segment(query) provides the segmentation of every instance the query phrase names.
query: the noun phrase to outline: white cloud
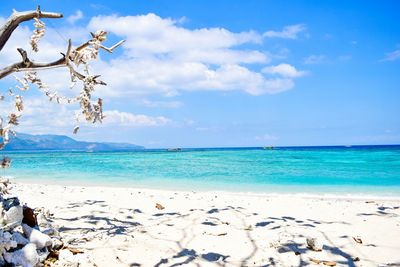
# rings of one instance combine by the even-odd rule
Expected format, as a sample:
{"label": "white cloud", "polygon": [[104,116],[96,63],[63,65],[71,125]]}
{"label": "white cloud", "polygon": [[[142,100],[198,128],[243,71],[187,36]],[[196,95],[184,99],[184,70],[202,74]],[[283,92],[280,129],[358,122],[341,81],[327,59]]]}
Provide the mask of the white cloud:
{"label": "white cloud", "polygon": [[321,64],[325,62],[326,60],[326,56],[324,55],[311,55],[305,58],[304,59],[304,64]]}
{"label": "white cloud", "polygon": [[394,51],[393,52],[387,53],[385,57],[382,61],[394,61],[400,59],[400,49]]}
{"label": "white cloud", "polygon": [[284,27],[281,31],[268,31],[263,34],[264,37],[273,38],[293,39],[297,39],[299,34],[302,32],[306,31],[306,26],[303,24],[295,24],[297,25],[292,25]]}
{"label": "white cloud", "polygon": [[152,58],[131,60],[131,59],[120,58],[114,60],[109,63],[102,62],[99,66],[99,73],[104,74],[103,78],[110,86],[99,88],[99,94],[117,97],[133,95],[160,94],[167,96],[172,96],[177,94],[181,91],[212,90],[221,91],[227,91],[240,90],[253,95],[259,95],[267,93],[278,93],[292,88],[294,84],[292,80],[266,76],[259,72],[253,71],[246,67],[236,64],[225,64],[214,67],[208,65],[200,62],[189,62],[175,61],[171,59],[158,59]]}
{"label": "white cloud", "polygon": [[293,78],[300,77],[306,75],[307,72],[298,70],[293,66],[289,64],[283,63],[278,65],[263,68],[262,72],[267,73],[280,75],[284,77]]}
{"label": "white cloud", "polygon": [[266,63],[270,62],[270,58],[266,54],[259,51],[248,51],[244,50],[240,51],[227,49],[220,49],[212,50],[214,49],[206,50],[197,48],[186,51],[182,53],[176,53],[173,58],[179,61],[197,61],[212,64],[219,64],[224,63],[228,64],[243,63],[249,64],[254,63]]}
{"label": "white cloud", "polygon": [[[67,39],[71,37],[75,46],[91,37],[88,31],[102,29],[112,32],[106,45],[112,44],[115,40],[126,39],[126,43],[108,60],[109,57],[102,57],[92,65],[93,72],[102,75],[102,80],[106,81],[109,86],[99,87],[95,93],[110,102],[116,99],[126,109],[128,103],[132,103],[131,96],[142,95],[153,95],[172,96],[184,91],[240,91],[253,95],[271,94],[283,92],[294,87],[294,78],[300,77],[304,73],[289,64],[278,64],[282,59],[288,56],[289,52],[283,48],[278,53],[270,53],[262,46],[263,38],[268,37],[295,39],[305,30],[305,25],[293,25],[284,28],[282,32],[266,32],[264,35],[255,31],[233,32],[223,28],[208,28],[190,29],[184,27],[181,20],[177,21],[152,14],[140,16],[100,16],[92,18],[86,28],[71,25],[83,16],[82,12],[78,11],[67,19],[71,24],[57,28],[47,27],[45,36],[39,43],[39,54],[30,54],[37,61],[49,61],[59,58],[59,52],[65,52]],[[75,124],[74,116],[77,106],[64,106],[51,103],[44,97],[30,99],[26,97],[25,102],[26,111],[18,128],[20,132],[70,134]],[[113,130],[117,125],[127,127],[155,127],[177,124],[166,116],[152,116],[107,109],[109,103],[105,103],[105,119],[102,125],[96,125],[81,123],[82,128],[91,127]],[[28,51],[31,31],[26,25],[16,30],[0,55],[1,66],[21,60],[14,47],[22,47]],[[68,77],[65,69],[41,72],[40,75],[49,85],[64,94],[70,93]],[[148,107],[177,108],[183,104],[178,101],[157,101],[146,100],[140,103]],[[261,70],[274,59],[274,68],[286,66],[286,71],[277,69],[271,72]],[[218,128],[197,127],[197,131],[218,130]],[[188,120],[187,125],[198,125],[194,121]],[[50,25],[62,25],[53,20]]]}
{"label": "white cloud", "polygon": [[[71,134],[73,129],[77,124],[75,119],[75,115],[77,112],[77,105],[62,105],[48,101],[45,97],[26,97],[24,100],[24,110],[21,118],[20,119],[20,125],[15,127],[16,131],[35,134],[51,133],[58,134]],[[115,126],[134,127],[149,127],[164,126],[172,122],[171,120],[163,116],[151,116],[139,114],[134,114],[127,112],[123,112],[116,110],[104,111],[105,117],[102,124],[98,123],[95,124],[87,123],[83,120],[79,123],[81,127],[88,128],[94,127],[106,130]],[[6,117],[9,111],[13,110],[13,106],[9,100],[0,102],[0,115],[4,118]]]}
{"label": "white cloud", "polygon": [[77,10],[76,12],[68,17],[67,16],[67,21],[71,24],[73,24],[79,20],[83,18],[83,12],[81,10]]}
{"label": "white cloud", "polygon": [[[148,14],[139,16],[98,16],[91,19],[87,28],[81,27],[73,27],[53,29],[48,27],[46,36],[40,42],[40,53],[31,56],[37,61],[47,61],[56,59],[66,48],[65,40],[57,32],[62,32],[63,36],[73,37],[75,45],[80,41],[87,39],[90,30],[104,29],[126,40],[123,46],[119,48],[118,56],[110,61],[99,60],[92,65],[94,73],[102,75],[102,79],[107,82],[108,86],[98,88],[97,95],[112,98],[124,98],[128,96],[158,94],[165,96],[172,96],[184,91],[204,90],[227,91],[239,90],[254,95],[259,95],[267,93],[278,93],[293,88],[294,84],[293,77],[274,77],[269,74],[258,71],[260,64],[268,64],[272,59],[281,59],[266,51],[244,48],[248,43],[253,47],[262,43],[263,35],[253,31],[248,31],[236,33],[223,28],[211,28],[189,29],[182,27],[181,22],[166,18],[162,18],[154,14]],[[31,32],[28,27],[19,27],[14,33],[7,46],[0,55],[1,64],[12,63],[21,60],[14,48],[26,43],[25,49],[29,50],[28,42]],[[44,72],[40,76],[53,88],[68,94],[68,78],[61,71],[52,73]],[[300,28],[288,26],[286,30],[287,34],[293,34]],[[78,11],[74,15],[75,19],[81,16]],[[163,106],[162,102],[153,105]]]}
{"label": "white cloud", "polygon": [[[225,91],[240,90],[253,95],[258,95],[268,93],[276,93],[291,89],[294,85],[292,78],[284,78],[271,77],[248,66],[250,64],[265,64],[271,61],[267,52],[242,48],[241,45],[250,44],[261,44],[263,38],[261,34],[251,31],[235,33],[222,28],[211,28],[189,29],[183,28],[177,21],[167,18],[162,18],[154,14],[147,15],[122,17],[116,16],[99,16],[92,18],[89,24],[89,30],[103,29],[109,31],[126,40],[124,47],[123,56],[115,59],[110,62],[101,62],[97,65],[110,86],[102,92],[111,96],[158,94],[169,96],[175,95],[182,91],[207,90]],[[289,27],[290,34],[294,34],[300,27]]]}
{"label": "white cloud", "polygon": [[177,101],[154,101],[147,99],[143,99],[138,103],[141,105],[145,106],[145,107],[164,108],[178,108],[184,105],[182,104],[184,103]]}
{"label": "white cloud", "polygon": [[205,28],[190,30],[180,26],[177,21],[167,18],[163,18],[151,13],[146,15],[130,16],[121,17],[117,16],[99,16],[92,18],[89,24],[89,29],[93,30],[100,29],[104,29],[112,32],[117,35],[126,37],[126,43],[124,47],[131,51],[130,56],[137,56],[141,57],[151,54],[180,53],[185,53],[200,48],[204,51],[228,48],[247,43],[262,43],[262,36],[253,31],[234,33],[222,28]]}
{"label": "white cloud", "polygon": [[107,125],[113,124],[111,125],[128,126],[133,127],[164,126],[171,122],[171,120],[163,116],[154,117],[145,115],[136,115],[131,113],[118,111],[119,110],[110,110],[112,111],[107,111],[103,114],[106,116],[103,123]]}
{"label": "white cloud", "polygon": [[77,106],[61,105],[49,101],[44,97],[26,97],[24,100],[24,111],[20,120],[20,125],[14,128],[19,132],[38,134],[50,133],[57,134],[67,134],[71,133],[75,124],[74,109]]}

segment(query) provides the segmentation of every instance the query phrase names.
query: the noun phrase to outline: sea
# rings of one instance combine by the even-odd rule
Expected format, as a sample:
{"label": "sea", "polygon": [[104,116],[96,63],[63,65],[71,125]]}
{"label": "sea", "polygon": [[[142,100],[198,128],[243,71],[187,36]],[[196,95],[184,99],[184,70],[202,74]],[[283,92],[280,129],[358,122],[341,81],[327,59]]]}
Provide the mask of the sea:
{"label": "sea", "polygon": [[264,148],[260,147],[242,148],[223,148],[183,149],[177,152],[173,152],[162,149],[151,149],[132,151],[91,152],[57,151],[27,151],[1,152],[12,159],[12,168],[0,170],[0,175],[9,177],[16,182],[22,182],[79,185],[102,185],[107,186],[199,191],[228,191],[233,192],[319,194],[356,196],[369,195],[400,197],[400,145],[385,146],[285,147]]}

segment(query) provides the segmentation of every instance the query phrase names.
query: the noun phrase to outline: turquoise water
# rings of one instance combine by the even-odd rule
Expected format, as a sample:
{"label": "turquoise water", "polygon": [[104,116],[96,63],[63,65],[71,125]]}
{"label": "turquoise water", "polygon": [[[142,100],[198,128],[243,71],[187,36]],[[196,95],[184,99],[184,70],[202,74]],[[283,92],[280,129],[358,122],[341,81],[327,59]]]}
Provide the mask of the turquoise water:
{"label": "turquoise water", "polygon": [[400,146],[386,146],[382,147],[280,148],[272,150],[264,150],[260,148],[238,149],[210,149],[184,150],[180,152],[150,151],[89,153],[83,152],[10,152],[6,154],[13,159],[12,168],[6,170],[4,174],[18,180],[24,181],[75,184],[104,184],[118,186],[126,186],[194,190],[216,190],[261,192],[350,193],[382,194],[400,196]]}

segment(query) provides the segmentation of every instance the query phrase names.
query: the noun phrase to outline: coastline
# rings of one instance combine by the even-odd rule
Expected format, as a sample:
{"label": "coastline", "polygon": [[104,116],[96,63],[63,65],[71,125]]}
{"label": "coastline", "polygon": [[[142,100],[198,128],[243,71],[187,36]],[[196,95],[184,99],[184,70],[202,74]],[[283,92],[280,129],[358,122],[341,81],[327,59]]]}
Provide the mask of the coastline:
{"label": "coastline", "polygon": [[[86,251],[93,259],[97,266],[170,266],[174,264],[209,266],[260,266],[267,265],[286,266],[313,265],[309,258],[325,261],[335,261],[338,266],[375,266],[395,263],[400,264],[400,257],[397,253],[400,249],[400,200],[378,197],[320,196],[285,194],[260,194],[213,191],[198,191],[166,190],[124,187],[54,185],[43,183],[22,183],[18,181],[11,191],[31,207],[47,207],[53,214],[53,222],[58,225],[62,236],[72,246]],[[323,246],[321,253],[307,249],[306,240],[308,236],[316,237]],[[352,237],[361,237],[363,244],[356,243]],[[156,203],[163,205],[164,209],[156,209]]]}
{"label": "coastline", "polygon": [[[305,191],[301,190],[304,186],[281,185],[277,188],[290,188],[291,190],[284,191],[280,190],[273,190],[273,186],[270,191],[254,190],[230,190],[210,189],[198,187],[195,190],[177,186],[170,186],[165,187],[162,185],[155,187],[153,186],[118,182],[119,183],[105,182],[91,182],[87,181],[83,182],[72,181],[68,182],[64,181],[49,180],[43,179],[35,179],[35,181],[17,178],[4,176],[12,182],[16,184],[35,185],[65,186],[78,188],[82,187],[97,188],[128,188],[134,190],[161,191],[171,192],[192,193],[192,192],[199,193],[224,194],[239,196],[275,197],[276,196],[285,196],[289,197],[293,196],[303,198],[329,199],[358,200],[377,200],[400,201],[400,190],[398,193],[393,191],[389,192],[389,193],[383,190],[370,191],[366,192],[361,190],[357,191],[323,191],[317,191],[318,187],[314,188],[314,190]],[[327,185],[323,188],[329,188],[333,186]],[[388,188],[387,186],[382,188]]]}

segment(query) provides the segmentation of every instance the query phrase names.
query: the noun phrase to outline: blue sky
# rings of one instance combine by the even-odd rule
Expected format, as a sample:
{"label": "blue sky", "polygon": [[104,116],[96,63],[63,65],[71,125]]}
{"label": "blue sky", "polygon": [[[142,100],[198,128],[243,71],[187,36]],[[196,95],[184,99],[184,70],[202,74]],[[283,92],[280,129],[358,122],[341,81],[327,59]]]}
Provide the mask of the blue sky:
{"label": "blue sky", "polygon": [[[395,1],[97,1],[40,1],[42,10],[62,12],[65,19],[47,21],[48,33],[42,43],[46,49],[38,53],[45,59],[56,58],[58,52],[64,51],[66,38],[72,37],[75,44],[83,41],[89,31],[101,28],[111,32],[109,44],[122,39],[128,40],[113,56],[102,54],[101,61],[93,66],[95,72],[103,75],[109,86],[98,91],[98,95],[104,98],[108,115],[103,125],[83,126],[76,139],[137,143],[149,147],[199,147],[222,146],[391,144],[400,144],[400,19],[400,3]],[[27,106],[31,105],[17,130],[34,133],[71,134],[74,122],[67,119],[76,107],[58,107],[52,103],[46,110],[42,106],[47,100],[32,88],[24,97]],[[0,22],[4,21],[13,8],[19,11],[36,8],[38,1],[5,1],[0,8]],[[0,63],[18,59],[14,47],[22,41],[32,24],[26,22],[13,41],[0,56]],[[0,82],[3,87],[11,86],[14,81],[10,78]],[[62,93],[65,89],[61,83],[53,85]],[[43,74],[51,84],[55,76]]]}

